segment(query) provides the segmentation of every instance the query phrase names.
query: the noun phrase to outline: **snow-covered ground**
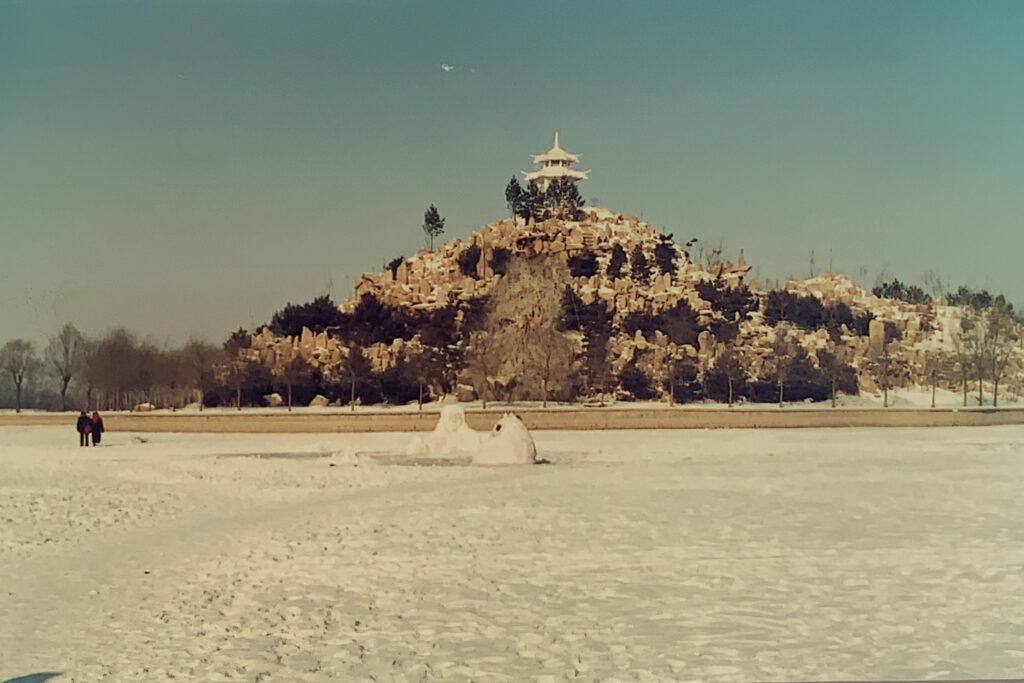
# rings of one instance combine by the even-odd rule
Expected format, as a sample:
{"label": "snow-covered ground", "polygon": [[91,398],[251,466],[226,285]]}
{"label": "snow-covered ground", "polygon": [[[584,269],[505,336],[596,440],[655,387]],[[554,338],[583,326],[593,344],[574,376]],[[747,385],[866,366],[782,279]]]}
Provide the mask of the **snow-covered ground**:
{"label": "snow-covered ground", "polygon": [[[450,398],[426,403],[421,407],[416,402],[395,406],[383,404],[351,407],[347,406],[330,406],[322,407],[294,406],[291,412],[302,415],[397,412],[401,413],[421,411],[436,413],[451,402]],[[666,399],[658,401],[616,401],[610,398],[605,405],[618,409],[727,410],[727,404],[712,401],[670,405]],[[888,409],[927,409],[931,407],[932,394],[929,388],[913,387],[889,391]],[[837,407],[845,409],[882,409],[884,402],[882,393],[874,394],[865,392],[857,396],[837,395]],[[233,414],[283,415],[289,412],[286,406],[274,407],[245,407],[241,412],[233,407],[206,408],[201,412],[212,415]],[[958,409],[964,406],[963,393],[938,388],[935,394],[935,408],[940,409]],[[543,405],[538,401],[520,401],[508,402],[490,400],[486,406],[493,411],[507,410],[540,409]],[[987,388],[979,404],[976,388],[968,393],[966,408],[993,408],[992,392]],[[785,403],[783,410],[806,409],[816,410],[831,409],[831,403],[827,400],[818,402],[804,401]],[[1001,389],[998,400],[998,408],[1024,408],[1021,397]],[[200,414],[198,403],[179,409],[156,409],[151,414],[186,413]],[[753,403],[739,401],[742,408],[772,411],[780,409],[777,403]],[[551,411],[579,409],[583,404],[550,402],[545,409]],[[459,403],[466,411],[482,409],[482,401]],[[54,414],[43,410],[24,409],[23,414]],[[0,415],[16,413],[13,409],[0,409]],[[112,411],[104,411],[103,415],[116,414]],[[78,412],[73,410],[68,415],[77,416]]]}
{"label": "snow-covered ground", "polygon": [[925,429],[535,432],[536,449],[549,465],[509,467],[415,467],[377,464],[361,452],[403,452],[410,435],[286,435],[106,434],[101,448],[80,449],[71,427],[0,427],[0,680],[47,671],[64,672],[55,681],[187,681],[454,680],[789,680],[1013,677],[1024,671],[1024,427]]}

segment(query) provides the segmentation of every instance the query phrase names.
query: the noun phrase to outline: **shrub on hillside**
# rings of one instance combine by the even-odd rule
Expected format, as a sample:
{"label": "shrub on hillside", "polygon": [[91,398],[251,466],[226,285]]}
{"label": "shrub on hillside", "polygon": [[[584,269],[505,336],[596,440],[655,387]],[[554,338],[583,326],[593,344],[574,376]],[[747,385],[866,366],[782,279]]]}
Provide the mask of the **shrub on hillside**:
{"label": "shrub on hillside", "polygon": [[397,270],[400,265],[404,262],[405,258],[404,256],[399,256],[389,261],[385,268],[390,271],[393,278],[397,276]]}
{"label": "shrub on hillside", "polygon": [[606,270],[606,275],[614,281],[622,276],[622,269],[627,261],[627,257],[623,247],[618,243],[613,243],[611,254]]}
{"label": "shrub on hillside", "polygon": [[688,344],[696,348],[698,343],[698,337],[701,327],[696,313],[686,300],[680,300],[676,305],[663,311],[660,315],[659,327],[669,338],[672,342],[678,345]]}
{"label": "shrub on hillside", "polygon": [[696,284],[696,289],[701,298],[709,303],[713,311],[720,313],[728,321],[747,319],[752,312],[758,309],[759,303],[756,296],[746,286],[734,287],[725,286],[715,282],[703,281]]}
{"label": "shrub on hillside", "polygon": [[763,315],[766,323],[772,327],[782,322],[788,322],[806,330],[815,330],[824,325],[828,318],[825,308],[820,300],[814,296],[801,296],[785,290],[771,290],[765,300]]}
{"label": "shrub on hillside", "polygon": [[480,259],[481,249],[477,244],[473,243],[468,246],[458,254],[457,260],[460,271],[464,276],[477,278],[477,267]]}
{"label": "shrub on hillside", "polygon": [[884,321],[884,339],[886,343],[901,339],[902,337],[902,332],[894,322],[890,321]]}
{"label": "shrub on hillside", "polygon": [[641,370],[634,364],[629,364],[619,373],[619,383],[622,389],[628,392],[634,398],[638,400],[649,400],[655,398],[657,394],[648,375]]}
{"label": "shrub on hillside", "polygon": [[[786,366],[787,370],[783,383],[783,393],[785,401],[801,401],[809,399],[813,401],[821,401],[829,399],[831,395],[831,385],[829,377],[816,366],[801,347],[797,347],[795,353]],[[748,394],[750,401],[768,403],[779,401],[777,377],[763,376],[750,383]]]}
{"label": "shrub on hillside", "polygon": [[671,392],[675,402],[682,404],[700,401],[703,397],[703,389],[697,368],[691,361],[678,361],[673,372],[664,382],[665,389]]}
{"label": "shrub on hillside", "polygon": [[392,405],[402,405],[419,400],[419,385],[413,368],[404,359],[400,359],[396,364],[380,373],[378,377],[381,396],[384,401]]}
{"label": "shrub on hillside", "polygon": [[672,240],[672,234],[668,235],[662,235],[660,240],[654,249],[654,261],[660,273],[664,274],[668,273],[674,275],[676,270],[676,264],[677,254],[675,246]]}
{"label": "shrub on hillside", "polygon": [[880,285],[873,288],[871,293],[881,298],[895,299],[904,301],[913,304],[931,304],[931,296],[927,294],[919,287],[915,285],[906,285],[895,278],[889,282],[884,282]]}
{"label": "shrub on hillside", "polygon": [[620,329],[633,336],[639,329],[645,338],[649,340],[655,330],[659,329],[663,326],[663,322],[660,316],[656,316],[644,311],[632,311],[625,316],[620,324]]}
{"label": "shrub on hillside", "polygon": [[495,274],[502,275],[506,274],[511,253],[509,250],[503,247],[495,247],[491,253],[490,265],[491,269]]}
{"label": "shrub on hillside", "polygon": [[597,273],[598,267],[598,263],[595,254],[588,249],[579,254],[575,254],[569,257],[567,263],[571,277],[591,277]]}
{"label": "shrub on hillside", "polygon": [[346,339],[364,347],[379,342],[389,344],[396,338],[409,339],[413,335],[409,323],[409,317],[404,310],[383,303],[370,293],[365,293],[356,306],[343,329],[342,334]]}
{"label": "shrub on hillside", "polygon": [[[729,390],[730,374],[722,369],[713,366],[705,372],[703,385],[704,395],[708,398],[717,402],[727,403],[729,399]],[[745,377],[733,375],[732,380],[732,398],[734,402],[748,395],[748,383]]]}
{"label": "shrub on hillside", "polygon": [[284,308],[273,315],[269,328],[275,334],[281,336],[298,336],[304,326],[316,333],[322,332],[329,328],[344,324],[344,316],[328,295],[323,295],[306,304],[296,305],[289,303]]}

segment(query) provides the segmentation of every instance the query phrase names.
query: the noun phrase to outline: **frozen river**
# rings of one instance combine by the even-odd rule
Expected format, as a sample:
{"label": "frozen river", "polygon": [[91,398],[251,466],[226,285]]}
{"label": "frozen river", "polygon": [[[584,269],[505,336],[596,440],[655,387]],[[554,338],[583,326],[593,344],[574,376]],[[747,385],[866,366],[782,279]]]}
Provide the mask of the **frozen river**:
{"label": "frozen river", "polygon": [[0,679],[59,671],[53,681],[231,680],[252,681],[393,680],[771,680],[997,678],[1019,676],[1024,665],[1024,428],[536,432],[537,453],[552,464],[529,467],[414,467],[378,464],[358,452],[402,452],[409,435],[259,435],[107,434],[101,448],[81,448],[70,427],[0,427]]}

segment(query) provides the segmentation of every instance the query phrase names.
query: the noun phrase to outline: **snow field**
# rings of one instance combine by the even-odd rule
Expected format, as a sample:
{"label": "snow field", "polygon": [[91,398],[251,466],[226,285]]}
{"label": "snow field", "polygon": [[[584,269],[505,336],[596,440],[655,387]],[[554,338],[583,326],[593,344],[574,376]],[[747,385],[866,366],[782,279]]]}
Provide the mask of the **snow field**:
{"label": "snow field", "polygon": [[240,435],[112,434],[100,449],[80,449],[72,429],[0,427],[0,680],[42,671],[63,671],[56,680],[183,680],[292,681],[353,680],[758,680],[1012,677],[1024,669],[1024,532],[1021,512],[1023,428],[566,432],[533,432],[539,456],[553,464],[530,467],[408,467],[379,465],[357,452],[402,452],[410,435]]}

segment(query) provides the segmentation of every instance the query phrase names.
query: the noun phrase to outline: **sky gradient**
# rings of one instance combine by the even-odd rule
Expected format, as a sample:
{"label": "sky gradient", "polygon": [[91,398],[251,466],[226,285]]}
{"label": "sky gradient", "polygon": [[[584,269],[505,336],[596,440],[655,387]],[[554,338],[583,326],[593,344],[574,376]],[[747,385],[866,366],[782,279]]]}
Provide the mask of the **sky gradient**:
{"label": "sky gradient", "polygon": [[950,282],[997,290],[1024,307],[1024,2],[647,2],[347,2],[186,0],[39,2],[9,0],[0,4],[0,340],[23,336],[42,343],[68,321],[93,336],[120,325],[160,343],[179,344],[192,335],[219,343],[234,329],[267,323],[276,309],[326,293],[344,300],[359,274],[423,247],[422,215],[431,202],[448,218],[443,242],[505,215],[504,185],[550,145],[554,130],[592,175],[579,186],[587,201],[641,217],[682,241],[694,236],[734,257],[741,247],[760,281],[809,276],[812,249],[818,274],[829,264],[870,288],[881,273],[917,284],[930,269]]}

